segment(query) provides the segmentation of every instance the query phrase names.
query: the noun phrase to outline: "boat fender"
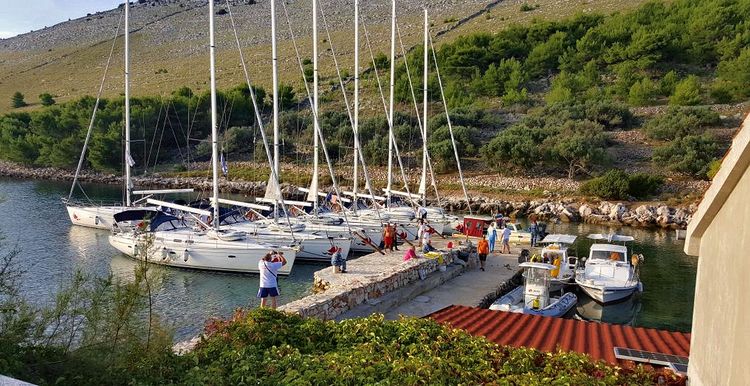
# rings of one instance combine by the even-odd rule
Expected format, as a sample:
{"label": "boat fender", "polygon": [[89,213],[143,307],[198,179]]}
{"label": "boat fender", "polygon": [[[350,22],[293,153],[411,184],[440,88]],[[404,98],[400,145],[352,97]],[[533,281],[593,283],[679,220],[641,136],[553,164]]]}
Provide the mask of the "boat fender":
{"label": "boat fender", "polygon": [[188,249],[185,249],[183,252],[183,258],[184,262],[187,262],[189,258],[189,253]]}
{"label": "boat fender", "polygon": [[532,302],[532,308],[536,310],[540,308],[540,302],[539,297],[536,297]]}
{"label": "boat fender", "polygon": [[161,253],[162,260],[167,260],[168,256],[169,256],[169,252],[168,252],[167,248],[162,248]]}
{"label": "boat fender", "polygon": [[99,216],[95,216],[95,225],[99,225],[100,221],[100,220]]}

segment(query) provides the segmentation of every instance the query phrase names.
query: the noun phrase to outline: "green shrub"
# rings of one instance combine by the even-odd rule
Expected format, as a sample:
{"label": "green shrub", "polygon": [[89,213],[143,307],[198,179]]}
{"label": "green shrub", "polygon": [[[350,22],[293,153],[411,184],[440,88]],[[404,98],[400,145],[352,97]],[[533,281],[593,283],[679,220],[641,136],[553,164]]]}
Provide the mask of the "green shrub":
{"label": "green shrub", "polygon": [[617,169],[613,169],[600,176],[587,181],[581,185],[580,190],[582,194],[599,197],[603,199],[622,200],[627,199],[629,195],[630,183],[628,174],[621,170]]}
{"label": "green shrub", "polygon": [[635,83],[634,83],[630,89],[628,97],[628,103],[634,106],[643,106],[650,105],[653,101],[653,99],[658,91],[656,86],[649,78],[645,78]]}
{"label": "green shrub", "polygon": [[708,168],[707,175],[708,179],[713,180],[713,179],[719,171],[721,167],[722,161],[723,160],[718,159],[714,159],[709,163]]}
{"label": "green shrub", "polygon": [[719,147],[714,137],[708,133],[701,135],[688,135],[661,146],[654,149],[652,157],[652,161],[656,167],[667,167],[670,171],[678,172],[694,176],[700,178],[706,178],[710,163],[718,155]]}
{"label": "green shrub", "polygon": [[643,173],[637,173],[629,176],[628,187],[628,194],[633,197],[640,199],[646,198],[657,194],[660,190],[664,182],[664,178],[662,176]]}
{"label": "green shrub", "polygon": [[56,102],[51,94],[47,93],[43,93],[39,95],[40,103],[44,106],[50,106],[55,104]]}
{"label": "green shrub", "polygon": [[406,319],[387,321],[381,315],[335,322],[302,317],[260,308],[247,314],[238,313],[232,320],[212,322],[207,328],[208,335],[186,359],[192,365],[181,380],[196,384],[245,384],[283,385],[290,384],[342,385],[381,384],[405,385],[426,384],[432,385],[455,384],[512,384],[525,385],[549,383],[614,385],[619,384],[654,384],[657,374],[640,366],[630,369],[619,369],[574,353],[543,353],[532,349],[501,347],[481,337],[473,337],[462,331],[441,325],[429,319]]}
{"label": "green shrub", "polygon": [[672,140],[693,134],[701,134],[706,128],[720,124],[720,116],[716,113],[707,108],[699,107],[672,107],[663,115],[651,119],[645,124],[643,129],[646,135],[651,139],[664,140]]}
{"label": "green shrub", "polygon": [[244,153],[252,151],[253,145],[254,130],[250,127],[230,127],[223,135],[224,140],[223,143],[224,151],[231,153],[240,152]]}
{"label": "green shrub", "polygon": [[692,75],[677,83],[673,94],[669,99],[670,105],[687,106],[692,106],[701,104],[702,100],[701,93],[701,88],[699,80],[697,76]]}
{"label": "green shrub", "polygon": [[540,7],[538,6],[540,5],[532,5],[527,3],[523,3],[520,8],[520,11],[523,12],[527,12],[532,11]]}

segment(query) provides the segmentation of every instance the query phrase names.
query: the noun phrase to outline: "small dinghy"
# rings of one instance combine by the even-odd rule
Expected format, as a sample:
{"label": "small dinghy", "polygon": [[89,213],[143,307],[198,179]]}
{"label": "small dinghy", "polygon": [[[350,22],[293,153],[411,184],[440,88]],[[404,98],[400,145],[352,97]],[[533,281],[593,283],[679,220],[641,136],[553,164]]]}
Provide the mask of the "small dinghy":
{"label": "small dinghy", "polygon": [[518,313],[522,313],[552,317],[561,317],[577,304],[577,298],[575,294],[568,292],[559,297],[549,297],[549,290],[551,278],[549,272],[558,268],[554,265],[542,263],[527,263],[519,264],[524,270],[525,283],[497,300],[491,305],[489,309]]}

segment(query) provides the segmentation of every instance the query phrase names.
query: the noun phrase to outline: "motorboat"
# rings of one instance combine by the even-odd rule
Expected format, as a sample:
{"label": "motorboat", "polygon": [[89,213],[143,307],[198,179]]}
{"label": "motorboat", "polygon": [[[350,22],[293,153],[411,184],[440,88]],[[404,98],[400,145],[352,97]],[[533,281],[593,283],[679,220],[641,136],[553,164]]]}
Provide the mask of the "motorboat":
{"label": "motorboat", "polygon": [[559,290],[573,282],[575,278],[575,272],[578,262],[578,258],[569,254],[569,248],[577,239],[576,235],[558,234],[549,234],[539,243],[544,245],[541,251],[541,256],[542,261],[556,266],[550,273],[550,290],[554,292]]}
{"label": "motorboat", "polygon": [[[509,243],[514,244],[531,244],[531,232],[525,231],[520,223],[508,222],[505,225],[511,232],[509,240]],[[499,228],[498,232],[500,235],[503,231]]]}
{"label": "motorboat", "polygon": [[[235,232],[210,229],[202,230],[188,226],[183,219],[157,210],[129,210],[115,215],[116,225],[114,232],[109,237],[110,244],[125,255],[145,262],[174,267],[241,273],[259,273],[258,264],[266,254],[272,251],[283,252],[287,262],[279,271],[280,276],[290,274],[297,255],[297,248],[280,245],[255,243],[248,238],[242,238]],[[117,227],[122,224],[122,228]]]}
{"label": "motorboat", "polygon": [[587,237],[593,240],[603,240],[608,243],[596,243],[591,246],[589,255],[583,267],[577,269],[575,282],[585,293],[598,302],[604,304],[619,301],[627,298],[637,291],[643,291],[643,286],[639,278],[639,268],[643,261],[643,255],[634,255],[628,260],[628,249],[625,243],[634,241],[634,237],[612,234],[607,235],[597,234],[592,234]]}
{"label": "motorboat", "polygon": [[543,263],[527,262],[519,265],[524,271],[524,285],[516,288],[496,301],[490,306],[490,310],[496,310],[552,317],[561,317],[577,304],[577,296],[571,292],[565,293],[558,297],[550,297],[551,271],[558,268],[554,265]]}

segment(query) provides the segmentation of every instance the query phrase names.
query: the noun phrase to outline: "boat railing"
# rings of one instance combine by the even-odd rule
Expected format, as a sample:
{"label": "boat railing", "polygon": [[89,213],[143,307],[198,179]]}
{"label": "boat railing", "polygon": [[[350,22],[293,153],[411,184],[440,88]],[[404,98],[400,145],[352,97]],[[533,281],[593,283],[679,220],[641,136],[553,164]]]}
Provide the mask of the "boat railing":
{"label": "boat railing", "polygon": [[61,200],[66,206],[79,207],[94,207],[117,206],[123,206],[122,202],[102,201],[82,200],[78,199],[74,199],[62,198]]}

